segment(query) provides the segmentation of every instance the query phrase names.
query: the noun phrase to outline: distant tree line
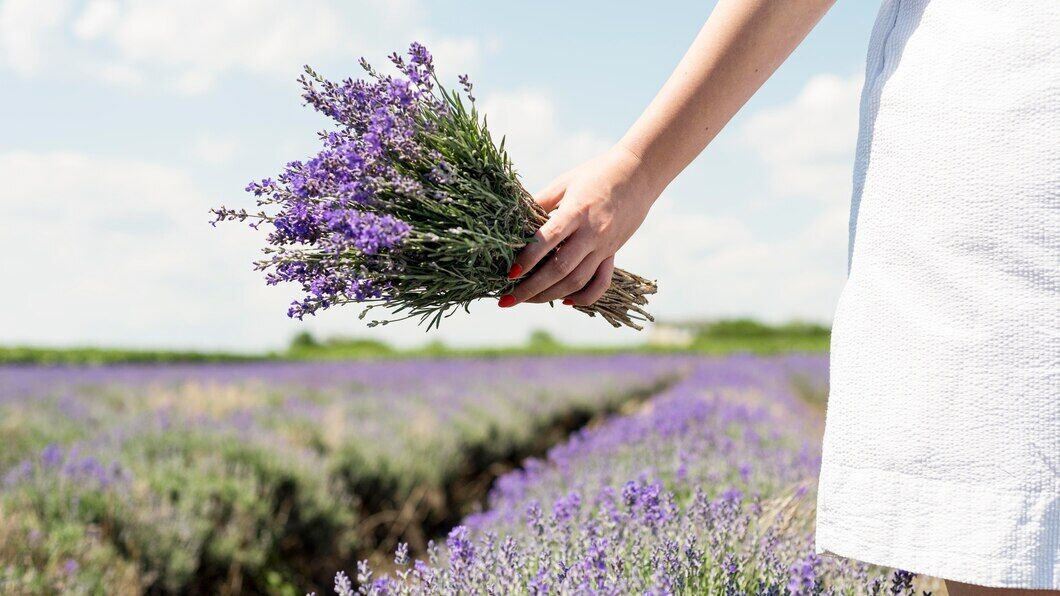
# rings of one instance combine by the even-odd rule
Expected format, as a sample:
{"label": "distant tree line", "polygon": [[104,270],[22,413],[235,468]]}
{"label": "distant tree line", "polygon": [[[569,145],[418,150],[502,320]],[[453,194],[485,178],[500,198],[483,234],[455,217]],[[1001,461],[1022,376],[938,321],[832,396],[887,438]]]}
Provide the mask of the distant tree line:
{"label": "distant tree line", "polygon": [[285,349],[266,353],[248,354],[217,352],[121,349],[97,347],[52,348],[17,346],[0,348],[0,364],[83,365],[98,365],[120,363],[211,362],[238,362],[268,360],[345,359],[412,357],[446,357],[450,356],[497,357],[523,354],[559,355],[569,353],[591,354],[595,353],[688,351],[718,354],[737,352],[774,353],[793,351],[826,351],[831,329],[820,324],[797,321],[773,325],[747,318],[669,323],[663,325],[681,328],[691,334],[691,341],[679,346],[662,346],[649,343],[620,346],[590,346],[565,344],[544,330],[535,330],[522,345],[463,348],[448,346],[439,341],[432,341],[413,348],[398,348],[380,340],[354,337],[336,337],[318,338],[308,331],[296,333]]}

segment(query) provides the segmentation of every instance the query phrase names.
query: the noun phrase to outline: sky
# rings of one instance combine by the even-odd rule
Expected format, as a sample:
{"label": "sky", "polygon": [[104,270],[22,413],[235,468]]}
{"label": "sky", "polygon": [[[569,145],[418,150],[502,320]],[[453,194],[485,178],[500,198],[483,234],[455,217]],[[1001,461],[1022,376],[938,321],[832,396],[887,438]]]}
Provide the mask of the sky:
{"label": "sky", "polygon": [[[633,330],[617,330],[569,309],[530,304],[502,310],[486,299],[447,320],[428,336],[411,321],[368,330],[358,319],[357,307],[338,308],[302,322],[287,319],[285,312],[298,287],[266,286],[251,266],[264,242],[261,235],[236,225],[211,228],[209,208],[253,204],[243,189],[248,181],[276,174],[285,162],[313,155],[324,120],[301,105],[296,79],[305,63],[331,78],[357,77],[359,56],[383,65],[387,54],[419,39],[431,49],[443,78],[469,73],[492,129],[506,136],[511,155],[528,188],[535,189],[617,141],[659,89],[711,11],[713,2],[476,2],[405,0],[0,0],[0,218],[5,226],[0,238],[0,344],[259,350],[280,347],[296,332],[376,338],[405,346],[438,339],[457,346],[518,343],[537,328],[574,343],[609,344],[644,340]],[[750,316],[773,322],[797,319],[829,323],[845,278],[847,227],[859,94],[875,3],[840,0],[806,41],[658,201],[642,228],[616,256],[616,264],[660,283],[650,309],[661,321]]]}

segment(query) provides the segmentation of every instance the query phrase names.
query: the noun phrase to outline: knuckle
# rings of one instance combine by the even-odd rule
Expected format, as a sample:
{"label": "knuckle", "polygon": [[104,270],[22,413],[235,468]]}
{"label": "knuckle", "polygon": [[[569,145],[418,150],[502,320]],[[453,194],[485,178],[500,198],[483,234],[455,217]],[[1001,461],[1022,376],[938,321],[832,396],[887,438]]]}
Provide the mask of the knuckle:
{"label": "knuckle", "polygon": [[589,213],[589,209],[588,205],[571,202],[565,203],[561,203],[559,209],[556,211],[554,216],[557,221],[570,226],[579,226],[588,220]]}
{"label": "knuckle", "polygon": [[555,254],[552,258],[553,267],[558,271],[564,275],[571,273],[574,269],[576,265],[573,260],[566,256],[560,251]]}
{"label": "knuckle", "polygon": [[522,290],[521,296],[527,299],[532,298],[536,296],[544,288],[542,287],[547,287],[547,284],[543,285],[539,283],[539,280],[533,280],[529,283]]}
{"label": "knuckle", "polygon": [[557,293],[555,287],[549,288],[540,292],[535,298],[542,302],[547,302],[555,299]]}
{"label": "knuckle", "polygon": [[552,221],[547,222],[534,233],[534,241],[530,246],[540,246],[549,243],[552,239],[556,237],[559,231]]}
{"label": "knuckle", "polygon": [[540,271],[532,276],[524,282],[519,289],[525,298],[532,298],[537,296],[542,292],[548,289],[553,283],[552,276],[546,271]]}
{"label": "knuckle", "polygon": [[593,279],[593,274],[590,270],[589,272],[575,274],[572,285],[577,286],[574,288],[579,290],[588,286]]}
{"label": "knuckle", "polygon": [[555,297],[556,299],[568,296],[578,291],[578,287],[574,287],[570,284],[561,284],[554,287],[549,293],[551,295]]}
{"label": "knuckle", "polygon": [[581,193],[573,193],[568,192],[567,200],[560,204],[560,212],[564,213],[566,216],[571,217],[584,212],[587,210],[587,206],[586,202],[582,200]]}

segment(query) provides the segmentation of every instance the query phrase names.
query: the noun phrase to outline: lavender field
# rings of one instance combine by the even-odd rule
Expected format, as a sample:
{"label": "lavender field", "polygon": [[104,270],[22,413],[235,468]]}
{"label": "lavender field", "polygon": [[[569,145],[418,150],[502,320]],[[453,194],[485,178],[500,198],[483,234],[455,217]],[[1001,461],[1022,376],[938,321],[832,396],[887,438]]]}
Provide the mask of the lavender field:
{"label": "lavender field", "polygon": [[339,570],[338,588],[379,594],[640,593],[901,593],[908,588],[905,576],[884,579],[869,569],[846,566],[812,555],[812,516],[827,368],[825,356],[734,357],[626,356],[317,363],[0,368],[0,593],[301,593],[328,588]]}

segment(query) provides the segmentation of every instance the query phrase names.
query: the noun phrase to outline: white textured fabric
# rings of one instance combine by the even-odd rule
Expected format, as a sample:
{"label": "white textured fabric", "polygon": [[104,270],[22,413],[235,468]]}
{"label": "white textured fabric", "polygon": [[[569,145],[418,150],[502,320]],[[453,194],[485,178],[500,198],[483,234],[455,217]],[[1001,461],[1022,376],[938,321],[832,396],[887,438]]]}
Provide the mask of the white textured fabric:
{"label": "white textured fabric", "polygon": [[1060,201],[1060,0],[889,0],[884,3],[870,42],[854,180],[849,276],[836,312],[832,343],[832,369],[817,519],[817,551],[988,587],[1060,588]]}

